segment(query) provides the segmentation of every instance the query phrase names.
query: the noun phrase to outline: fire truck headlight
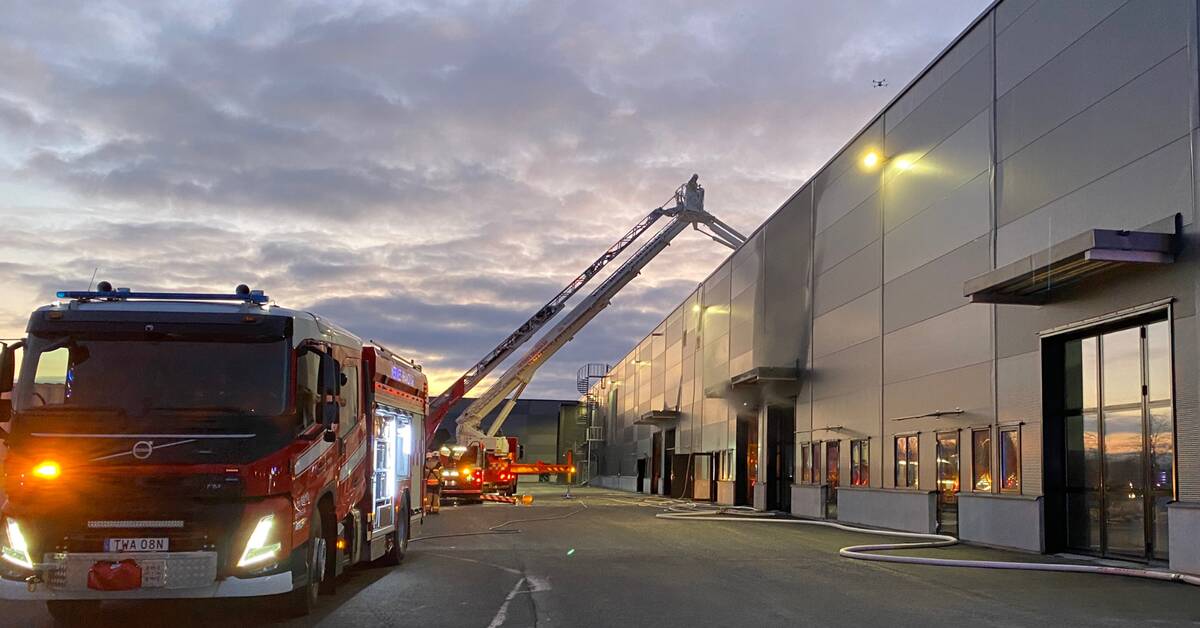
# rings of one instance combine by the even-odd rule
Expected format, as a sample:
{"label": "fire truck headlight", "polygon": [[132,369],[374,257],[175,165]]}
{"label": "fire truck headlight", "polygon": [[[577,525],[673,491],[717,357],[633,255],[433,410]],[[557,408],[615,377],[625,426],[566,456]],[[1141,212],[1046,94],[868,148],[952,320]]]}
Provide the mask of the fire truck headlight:
{"label": "fire truck headlight", "polygon": [[17,521],[8,517],[6,524],[7,541],[0,550],[4,559],[23,568],[32,569],[33,563],[26,540]]}
{"label": "fire truck headlight", "polygon": [[276,557],[281,549],[281,542],[267,543],[274,524],[274,514],[263,516],[258,521],[250,537],[238,563],[238,567],[244,567],[264,562]]}
{"label": "fire truck headlight", "polygon": [[33,467],[32,474],[37,477],[49,480],[57,479],[61,474],[61,466],[56,461],[50,460],[44,460]]}

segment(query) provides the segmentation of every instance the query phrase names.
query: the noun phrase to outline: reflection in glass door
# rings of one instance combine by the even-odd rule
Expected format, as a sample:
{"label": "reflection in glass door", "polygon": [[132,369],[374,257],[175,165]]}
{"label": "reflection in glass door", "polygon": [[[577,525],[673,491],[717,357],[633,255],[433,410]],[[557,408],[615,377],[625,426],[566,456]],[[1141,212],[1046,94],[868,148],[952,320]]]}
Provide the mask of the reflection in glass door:
{"label": "reflection in glass door", "polygon": [[1167,503],[1173,498],[1174,462],[1170,337],[1167,321],[1067,341],[1065,349],[1065,401],[1067,542],[1071,548],[1100,554],[1165,559],[1167,555]]}

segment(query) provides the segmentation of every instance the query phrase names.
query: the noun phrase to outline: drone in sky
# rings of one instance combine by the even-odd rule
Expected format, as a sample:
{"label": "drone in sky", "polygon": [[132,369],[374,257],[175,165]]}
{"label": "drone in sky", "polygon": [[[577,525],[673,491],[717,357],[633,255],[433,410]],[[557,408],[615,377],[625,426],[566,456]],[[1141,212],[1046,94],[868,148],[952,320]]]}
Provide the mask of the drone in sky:
{"label": "drone in sky", "polygon": [[872,88],[888,87],[888,82],[886,78],[877,80],[872,79]]}

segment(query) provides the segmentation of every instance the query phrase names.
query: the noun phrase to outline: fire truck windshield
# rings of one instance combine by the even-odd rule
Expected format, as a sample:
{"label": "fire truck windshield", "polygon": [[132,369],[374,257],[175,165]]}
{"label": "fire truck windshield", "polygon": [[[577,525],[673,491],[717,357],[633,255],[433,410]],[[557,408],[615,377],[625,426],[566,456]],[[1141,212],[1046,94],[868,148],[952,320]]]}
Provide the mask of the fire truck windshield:
{"label": "fire truck windshield", "polygon": [[112,411],[130,417],[179,414],[277,416],[286,412],[290,347],[285,340],[255,341],[208,341],[201,338],[169,339],[114,339],[74,336],[46,337],[32,336],[18,382],[14,403],[16,411],[33,414],[55,411]]}

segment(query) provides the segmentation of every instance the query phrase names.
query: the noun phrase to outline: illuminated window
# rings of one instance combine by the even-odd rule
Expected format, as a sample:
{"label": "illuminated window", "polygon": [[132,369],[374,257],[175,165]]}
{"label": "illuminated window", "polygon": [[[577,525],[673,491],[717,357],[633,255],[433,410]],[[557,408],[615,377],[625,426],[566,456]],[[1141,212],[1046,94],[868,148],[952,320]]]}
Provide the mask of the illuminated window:
{"label": "illuminated window", "polygon": [[850,457],[851,455],[851,486],[869,486],[870,482],[869,444],[869,440],[857,440],[851,442]]}
{"label": "illuminated window", "polygon": [[900,488],[918,488],[919,482],[919,448],[917,435],[907,435],[905,436],[897,436],[895,440],[895,487]]}
{"label": "illuminated window", "polygon": [[811,476],[810,447],[808,443],[805,443],[800,446],[800,452],[801,456],[800,463],[800,482],[803,484],[811,483]]}
{"label": "illuminated window", "polygon": [[821,481],[821,456],[820,443],[815,442],[810,444],[811,482],[818,485]]}
{"label": "illuminated window", "polygon": [[1000,429],[1000,465],[1001,483],[1000,490],[1004,492],[1019,493],[1021,487],[1020,458],[1020,432],[1018,427]]}
{"label": "illuminated window", "polygon": [[991,452],[992,448],[991,429],[975,429],[972,434],[972,479],[974,490],[990,492],[993,487],[991,468]]}

